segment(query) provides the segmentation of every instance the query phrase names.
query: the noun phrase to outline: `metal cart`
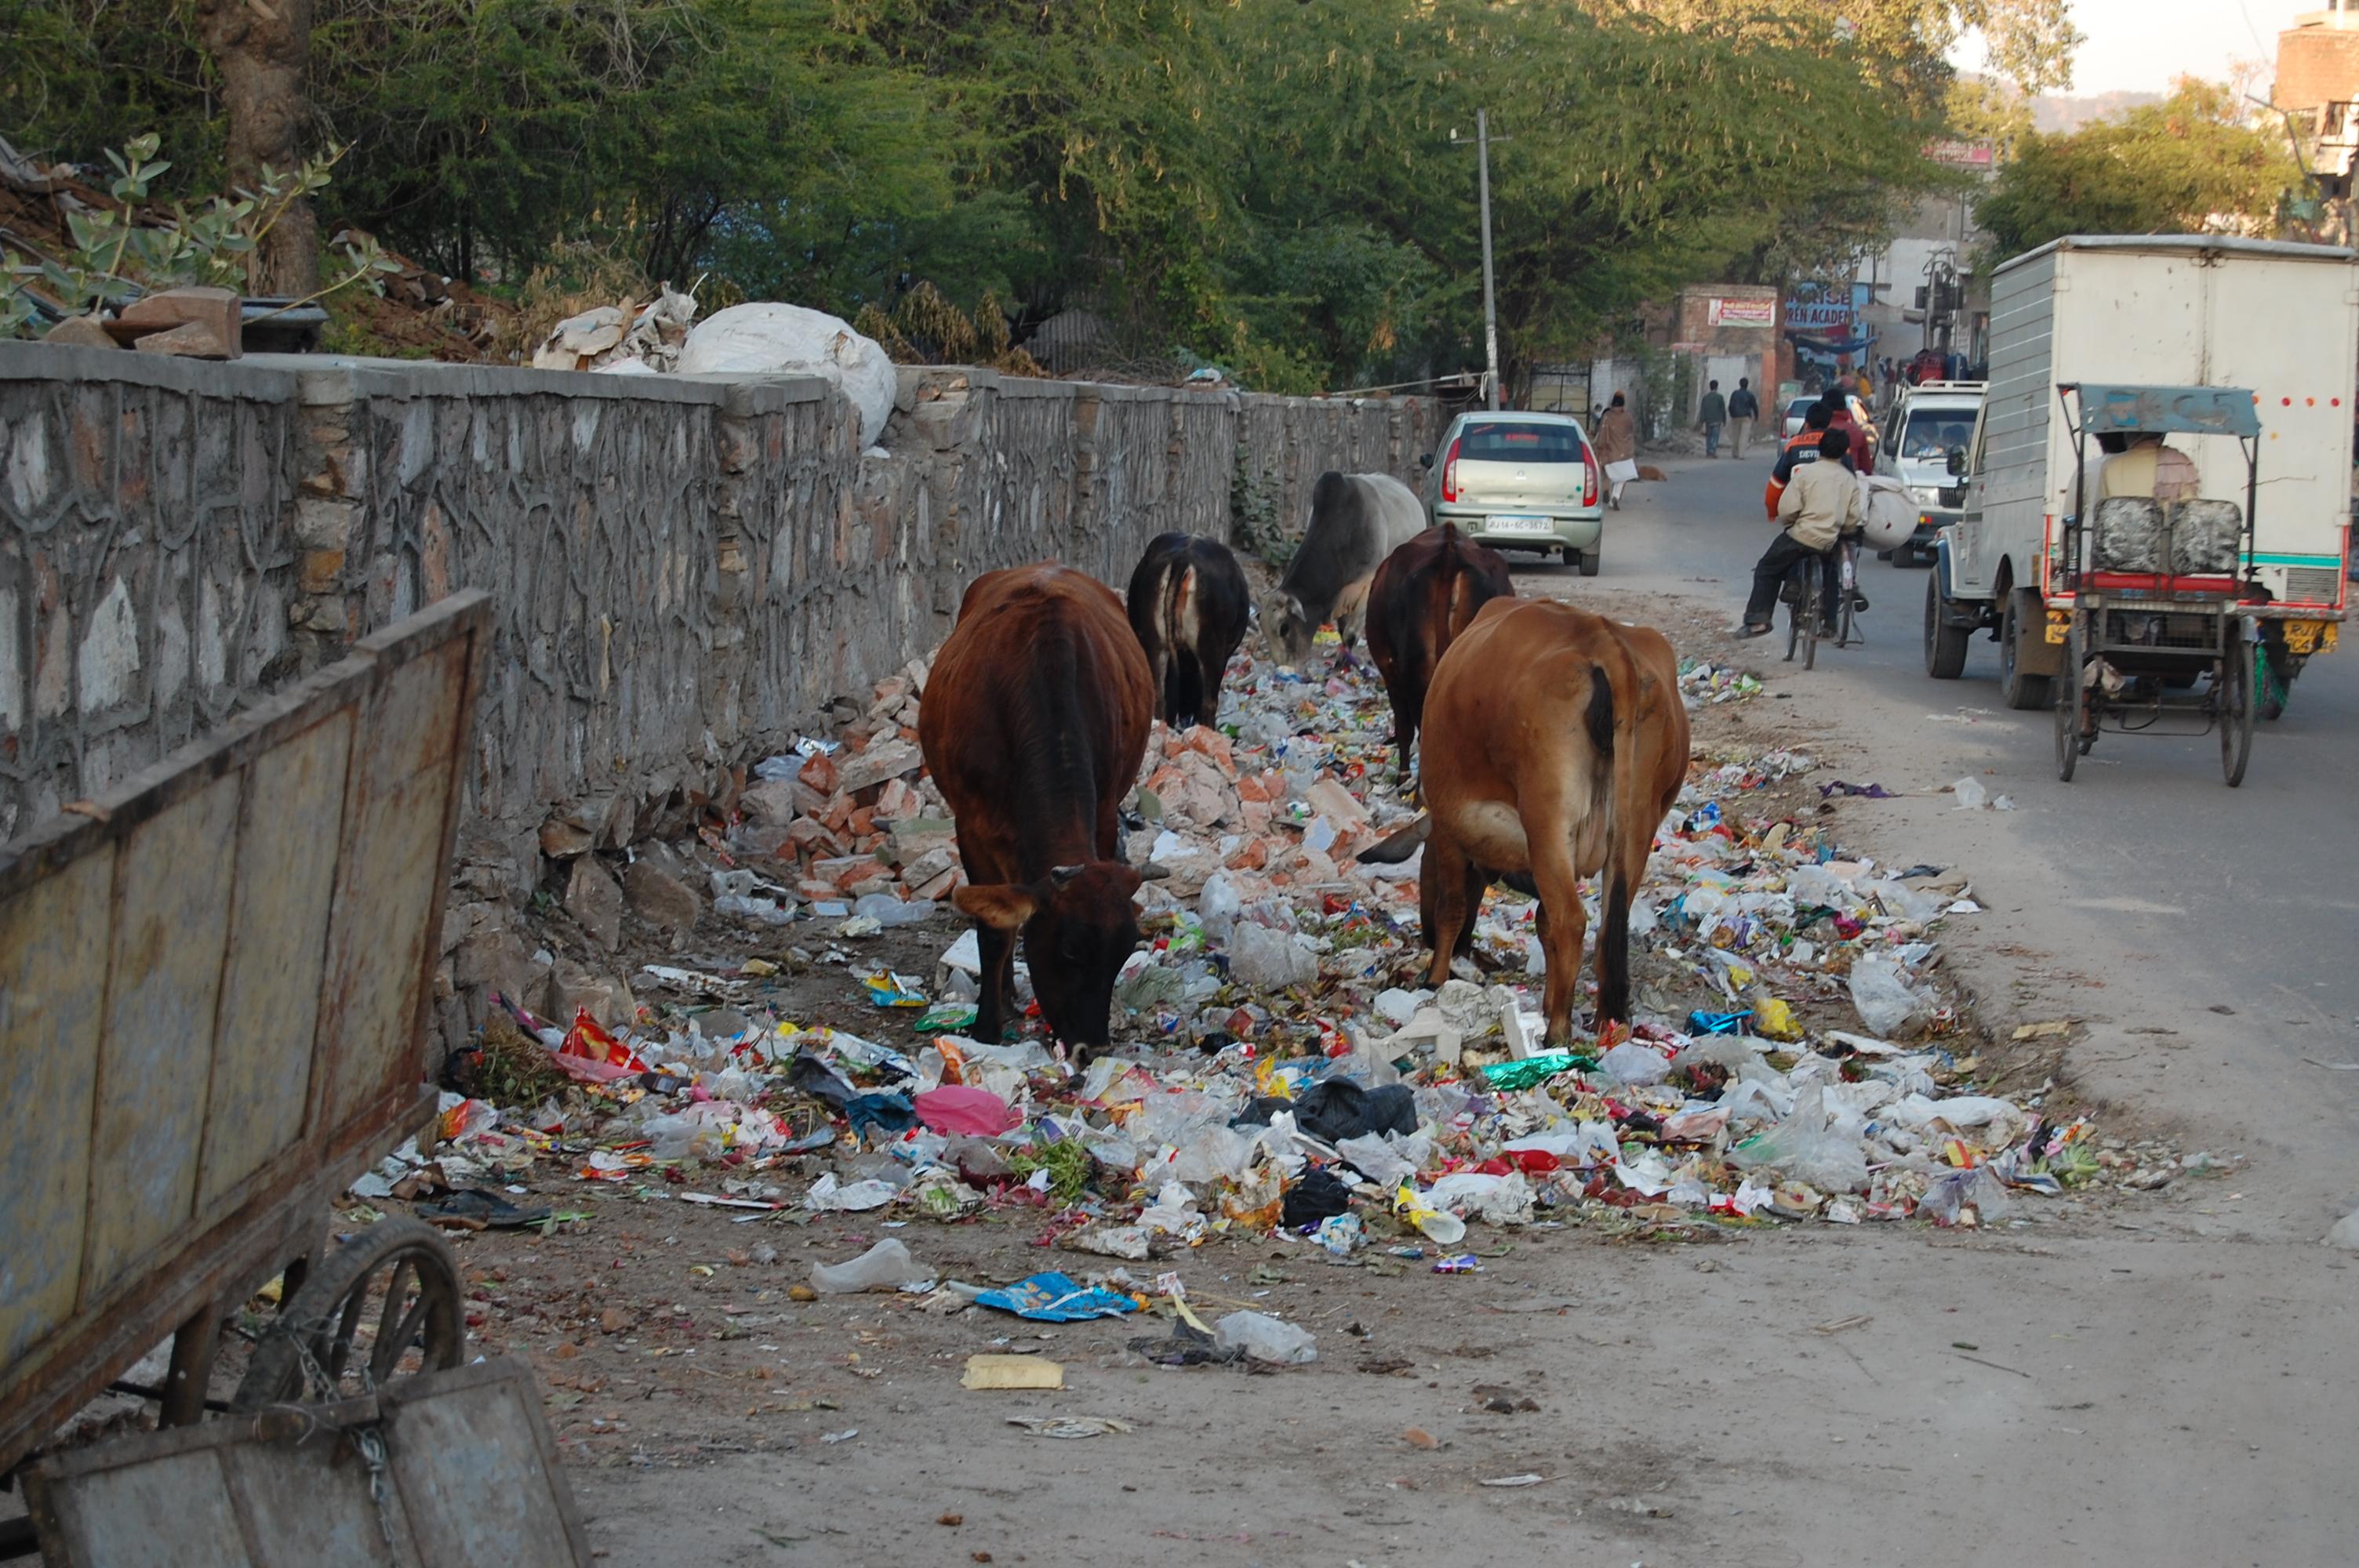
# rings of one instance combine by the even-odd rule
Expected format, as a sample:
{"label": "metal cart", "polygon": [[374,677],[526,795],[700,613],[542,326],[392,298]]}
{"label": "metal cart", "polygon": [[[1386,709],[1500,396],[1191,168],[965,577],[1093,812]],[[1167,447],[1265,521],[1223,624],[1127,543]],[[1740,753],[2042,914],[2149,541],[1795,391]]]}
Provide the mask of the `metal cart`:
{"label": "metal cart", "polygon": [[[2254,394],[2240,388],[2062,384],[2056,389],[2075,453],[2074,511],[2049,530],[2046,640],[2065,646],[2055,690],[2055,741],[2059,776],[2070,782],[2078,761],[2105,733],[2219,734],[2225,782],[2240,784],[2248,761],[2256,712],[2254,619],[2271,613],[2267,595],[2252,577],[2260,435]],[[2099,495],[2103,474],[2091,472],[2091,440],[2175,435],[2236,440],[2246,469],[2241,501],[2195,495]]]}

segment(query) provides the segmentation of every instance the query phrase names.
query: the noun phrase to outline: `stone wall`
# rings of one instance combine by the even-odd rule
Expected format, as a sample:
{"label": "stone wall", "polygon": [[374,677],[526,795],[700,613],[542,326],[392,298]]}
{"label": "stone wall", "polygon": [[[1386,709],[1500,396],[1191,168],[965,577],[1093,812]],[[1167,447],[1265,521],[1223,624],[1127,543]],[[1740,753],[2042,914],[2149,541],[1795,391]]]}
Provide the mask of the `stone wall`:
{"label": "stone wall", "polygon": [[1440,422],[1430,401],[1338,402],[1025,380],[954,368],[907,371],[882,449],[859,450],[852,409],[818,380],[618,377],[307,357],[205,364],[34,344],[0,343],[0,838],[122,779],[247,702],[338,656],[348,642],[459,587],[486,587],[498,600],[499,631],[479,717],[472,836],[506,846],[519,875],[551,804],[604,800],[603,828],[618,840],[647,828],[662,803],[774,745],[939,643],[974,575],[1031,559],[1059,557],[1121,586],[1147,539],[1167,529],[1214,535],[1279,555],[1299,535],[1310,485],[1325,468],[1391,471],[1415,483]]}

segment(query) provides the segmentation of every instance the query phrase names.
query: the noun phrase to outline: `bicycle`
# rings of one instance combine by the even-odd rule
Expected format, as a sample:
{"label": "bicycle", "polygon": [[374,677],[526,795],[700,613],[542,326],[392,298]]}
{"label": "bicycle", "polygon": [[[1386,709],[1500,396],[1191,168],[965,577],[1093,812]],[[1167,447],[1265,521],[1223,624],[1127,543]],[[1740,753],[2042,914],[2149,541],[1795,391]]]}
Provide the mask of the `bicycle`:
{"label": "bicycle", "polygon": [[1861,544],[1856,536],[1846,536],[1840,543],[1840,586],[1841,604],[1836,647],[1864,645],[1866,637],[1856,618],[1862,601],[1857,588],[1857,566]]}
{"label": "bicycle", "polygon": [[[1799,650],[1804,670],[1814,668],[1816,648],[1820,640],[1821,584],[1826,560],[1824,556],[1803,557],[1788,568],[1778,596],[1788,611],[1788,638],[1786,660],[1792,663]],[[1857,623],[1856,567],[1858,547],[1856,540],[1845,537],[1834,547],[1839,564],[1840,606],[1833,643],[1839,647],[1864,644],[1864,634]]]}

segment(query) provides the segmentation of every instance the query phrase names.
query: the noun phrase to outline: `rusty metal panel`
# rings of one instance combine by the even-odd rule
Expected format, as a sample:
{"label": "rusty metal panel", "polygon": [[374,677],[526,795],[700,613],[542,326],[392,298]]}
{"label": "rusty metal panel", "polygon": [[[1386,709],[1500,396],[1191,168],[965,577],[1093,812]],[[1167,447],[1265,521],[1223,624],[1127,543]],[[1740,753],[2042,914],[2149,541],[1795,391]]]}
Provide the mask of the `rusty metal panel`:
{"label": "rusty metal panel", "polygon": [[93,1306],[125,1281],[159,1245],[184,1232],[193,1211],[227,928],[225,920],[242,777],[230,773],[132,829],[117,859],[109,994],[97,1065],[99,1083],[91,1177],[90,1242],[84,1261],[82,1305]]}
{"label": "rusty metal panel", "polygon": [[[423,1563],[431,1565],[496,1563],[504,1568],[573,1568],[587,1557],[586,1543],[558,1466],[536,1386],[522,1363],[511,1363],[513,1374],[482,1383],[466,1394],[402,1401],[396,1418],[392,1465]],[[440,1376],[452,1379],[476,1368],[462,1368]]]}
{"label": "rusty metal panel", "polygon": [[71,1314],[77,1300],[85,1238],[99,1028],[104,1007],[106,935],[114,855],[89,854],[60,873],[0,902],[0,1392],[16,1381],[21,1356]]}
{"label": "rusty metal panel", "polygon": [[209,1216],[271,1160],[304,1138],[331,901],[333,894],[348,757],[353,731],[353,713],[342,710],[256,758],[248,772],[232,906],[228,965],[223,986],[210,1099],[223,1113],[211,1117],[206,1127],[197,1211]]}
{"label": "rusty metal panel", "polygon": [[323,1127],[334,1130],[397,1081],[415,1076],[429,966],[420,965],[420,944],[431,944],[447,857],[448,815],[456,792],[472,647],[461,640],[388,670],[360,717],[345,813],[326,972],[329,989],[320,1022],[320,1070],[325,1074]]}
{"label": "rusty metal panel", "polygon": [[55,1498],[57,1538],[71,1541],[70,1563],[87,1564],[138,1564],[142,1568],[260,1568],[247,1550],[217,1453],[205,1449],[166,1454],[143,1465],[97,1471],[82,1476]]}
{"label": "rusty metal panel", "polygon": [[[324,1405],[282,1406],[262,1413],[110,1440],[37,1462],[27,1476],[27,1501],[44,1558],[54,1568],[147,1568],[160,1563],[195,1568],[587,1568],[591,1552],[527,1365],[504,1358],[392,1382],[374,1395]],[[369,1436],[382,1442],[385,1489],[380,1508],[360,1444]]]}
{"label": "rusty metal panel", "polygon": [[248,1524],[247,1538],[256,1568],[328,1568],[332,1565],[387,1564],[392,1568],[419,1568],[419,1559],[400,1508],[378,1508],[368,1488],[366,1469],[349,1452],[323,1465],[319,1447],[255,1442],[222,1450],[230,1486]]}

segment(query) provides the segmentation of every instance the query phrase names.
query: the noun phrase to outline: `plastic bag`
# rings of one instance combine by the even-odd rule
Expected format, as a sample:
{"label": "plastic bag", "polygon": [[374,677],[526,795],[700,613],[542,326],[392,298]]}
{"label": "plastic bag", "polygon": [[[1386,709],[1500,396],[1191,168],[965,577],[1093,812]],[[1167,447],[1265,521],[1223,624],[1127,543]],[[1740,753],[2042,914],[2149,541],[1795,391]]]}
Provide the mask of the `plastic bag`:
{"label": "plastic bag", "polygon": [[1243,983],[1264,990],[1310,983],[1318,978],[1318,958],[1291,936],[1249,922],[1239,922],[1231,929],[1228,953],[1231,973]]}
{"label": "plastic bag", "polygon": [[1886,1039],[1908,1038],[1923,1027],[1928,1011],[1924,998],[1908,984],[1900,965],[1882,957],[1862,957],[1854,963],[1848,980],[1852,998],[1868,1033]]}
{"label": "plastic bag", "polygon": [[810,1277],[813,1289],[822,1294],[854,1293],[874,1291],[898,1291],[906,1285],[930,1284],[934,1274],[918,1266],[905,1243],[897,1238],[879,1242],[856,1258],[837,1265],[813,1264]]}
{"label": "plastic bag", "polygon": [[1517,1225],[1530,1222],[1535,1194],[1520,1172],[1501,1176],[1462,1171],[1437,1179],[1425,1196],[1435,1206],[1457,1211],[1471,1218],[1495,1225]]}
{"label": "plastic bag", "polygon": [[1317,1359],[1315,1336],[1306,1330],[1258,1312],[1238,1311],[1219,1319],[1215,1325],[1215,1346],[1223,1351],[1240,1351],[1254,1359],[1282,1365],[1308,1364]]}
{"label": "plastic bag", "polygon": [[1180,1149],[1168,1168],[1169,1176],[1181,1183],[1240,1182],[1251,1172],[1256,1148],[1250,1137],[1228,1128],[1216,1126],[1200,1129]]}
{"label": "plastic bag", "polygon": [[1907,544],[1913,538],[1922,512],[1905,482],[1888,474],[1860,475],[1863,518],[1863,537],[1868,548],[1879,551],[1894,550]]}
{"label": "plastic bag", "polygon": [[1669,1075],[1670,1062],[1656,1048],[1633,1041],[1617,1044],[1606,1052],[1598,1063],[1599,1069],[1617,1083],[1636,1087],[1660,1083]]}
{"label": "plastic bag", "polygon": [[913,1102],[919,1119],[927,1127],[941,1132],[992,1136],[1007,1131],[1021,1124],[1023,1118],[998,1096],[981,1088],[951,1085],[916,1095]]}
{"label": "plastic bag", "polygon": [[1410,1184],[1404,1182],[1396,1194],[1396,1212],[1410,1220],[1428,1238],[1444,1246],[1453,1245],[1463,1238],[1465,1227],[1462,1220],[1430,1203]]}
{"label": "plastic bag", "polygon": [[[2005,1218],[2014,1206],[2003,1182],[1985,1166],[1947,1173],[1931,1183],[1918,1205],[1918,1214],[1944,1226],[1975,1222],[1987,1223]],[[1973,1220],[1965,1218],[1970,1210]]]}
{"label": "plastic bag", "polygon": [[805,1207],[815,1212],[863,1212],[889,1205],[897,1195],[897,1188],[882,1180],[864,1180],[840,1186],[834,1173],[831,1172],[821,1175],[806,1193],[803,1202]]}
{"label": "plastic bag", "polygon": [[854,915],[876,919],[883,927],[889,928],[920,924],[934,914],[937,905],[932,900],[903,901],[886,894],[872,893],[860,897],[853,905]]}
{"label": "plastic bag", "polygon": [[1414,1178],[1419,1167],[1383,1135],[1372,1133],[1338,1141],[1336,1149],[1352,1168],[1372,1183],[1389,1187]]}
{"label": "plastic bag", "polygon": [[1788,892],[1795,904],[1801,905],[1820,905],[1846,909],[1856,902],[1856,894],[1851,884],[1820,865],[1804,865],[1795,868],[1787,877]]}
{"label": "plastic bag", "polygon": [[690,330],[676,362],[679,374],[807,374],[821,376],[840,388],[859,410],[861,447],[874,447],[883,433],[896,396],[897,376],[883,346],[856,331],[844,320],[820,311],[777,302],[752,302],[720,310]]}
{"label": "plastic bag", "polygon": [[1864,1152],[1857,1140],[1829,1130],[1822,1086],[1813,1084],[1800,1091],[1791,1115],[1770,1129],[1735,1145],[1730,1153],[1731,1162],[1742,1170],[1769,1168],[1829,1194],[1866,1191],[1869,1180]]}

